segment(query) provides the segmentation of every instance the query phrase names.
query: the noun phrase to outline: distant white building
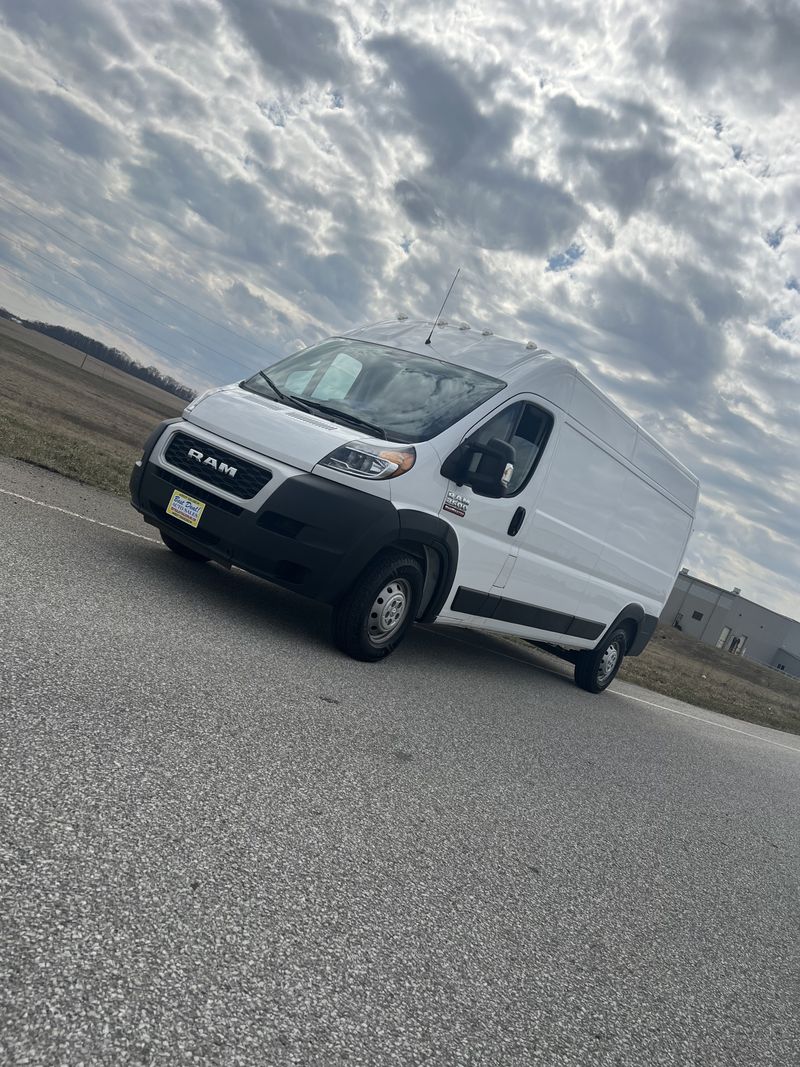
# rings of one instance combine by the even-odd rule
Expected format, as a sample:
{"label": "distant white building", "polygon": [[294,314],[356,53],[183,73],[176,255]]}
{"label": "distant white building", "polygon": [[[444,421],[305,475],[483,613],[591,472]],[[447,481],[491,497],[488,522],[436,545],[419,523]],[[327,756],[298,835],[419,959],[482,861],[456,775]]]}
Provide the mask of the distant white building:
{"label": "distant white building", "polygon": [[660,617],[662,624],[675,626],[688,636],[734,654],[743,656],[791,675],[800,678],[800,622],[774,612],[741,596],[740,589],[727,590],[692,576],[685,567],[679,575]]}

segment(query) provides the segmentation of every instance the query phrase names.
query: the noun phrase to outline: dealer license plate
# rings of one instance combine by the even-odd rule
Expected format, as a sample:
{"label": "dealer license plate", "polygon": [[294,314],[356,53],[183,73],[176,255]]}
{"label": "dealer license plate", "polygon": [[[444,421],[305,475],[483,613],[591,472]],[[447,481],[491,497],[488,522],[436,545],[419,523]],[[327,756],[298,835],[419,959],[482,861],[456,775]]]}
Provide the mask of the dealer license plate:
{"label": "dealer license plate", "polygon": [[175,489],[172,495],[166,510],[169,515],[184,522],[193,527],[197,527],[206,504]]}

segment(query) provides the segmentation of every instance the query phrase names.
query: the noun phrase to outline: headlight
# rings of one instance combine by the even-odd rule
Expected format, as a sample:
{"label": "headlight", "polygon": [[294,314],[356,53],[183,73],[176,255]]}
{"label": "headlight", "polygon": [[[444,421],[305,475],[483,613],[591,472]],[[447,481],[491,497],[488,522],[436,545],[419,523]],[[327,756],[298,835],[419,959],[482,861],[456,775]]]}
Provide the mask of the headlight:
{"label": "headlight", "polygon": [[416,459],[416,450],[410,446],[393,447],[367,441],[353,441],[336,449],[321,461],[321,465],[358,477],[373,479],[386,479],[396,477],[411,469]]}

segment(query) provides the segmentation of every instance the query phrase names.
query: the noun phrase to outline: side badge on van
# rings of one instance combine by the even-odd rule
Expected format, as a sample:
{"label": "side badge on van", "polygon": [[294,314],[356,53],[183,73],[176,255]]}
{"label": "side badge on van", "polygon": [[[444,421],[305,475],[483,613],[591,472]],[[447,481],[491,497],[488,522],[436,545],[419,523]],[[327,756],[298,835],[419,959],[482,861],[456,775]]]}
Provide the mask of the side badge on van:
{"label": "side badge on van", "polygon": [[460,517],[464,517],[469,506],[470,502],[470,498],[459,494],[453,490],[448,490],[446,496],[443,509]]}

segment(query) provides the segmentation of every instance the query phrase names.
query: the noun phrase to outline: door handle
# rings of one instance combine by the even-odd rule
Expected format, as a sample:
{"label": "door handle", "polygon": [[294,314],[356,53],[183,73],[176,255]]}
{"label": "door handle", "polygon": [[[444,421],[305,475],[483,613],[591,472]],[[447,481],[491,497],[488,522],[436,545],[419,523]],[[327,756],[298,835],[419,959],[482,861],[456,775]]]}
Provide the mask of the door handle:
{"label": "door handle", "polygon": [[526,511],[524,507],[518,507],[515,512],[512,518],[507,531],[509,536],[515,536],[521,528],[526,515]]}

